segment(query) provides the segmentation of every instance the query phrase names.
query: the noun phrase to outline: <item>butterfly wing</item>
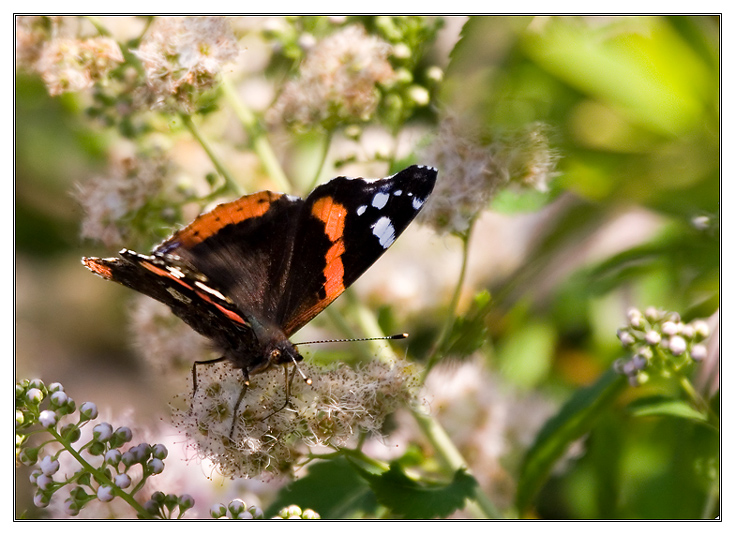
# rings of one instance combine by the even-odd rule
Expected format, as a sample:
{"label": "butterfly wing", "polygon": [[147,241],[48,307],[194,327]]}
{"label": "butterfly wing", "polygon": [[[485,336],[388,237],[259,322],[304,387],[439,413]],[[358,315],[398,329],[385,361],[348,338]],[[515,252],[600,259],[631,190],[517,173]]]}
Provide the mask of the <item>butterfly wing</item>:
{"label": "butterfly wing", "polygon": [[292,246],[300,213],[304,203],[302,199],[268,191],[262,191],[219,206],[207,213],[201,215],[185,228],[177,232],[154,250],[154,255],[174,255],[206,276],[212,287],[233,301],[244,317],[271,320],[275,318],[276,308],[285,287],[285,275],[288,271],[292,255]]}
{"label": "butterfly wing", "polygon": [[232,301],[209,286],[206,276],[183,265],[174,257],[166,256],[147,256],[125,249],[120,252],[120,257],[105,258],[85,257],[81,261],[89,270],[108,280],[116,282],[155,299],[169,306],[174,313],[199,333],[222,344],[227,344],[229,339],[236,340],[241,344],[254,343],[248,321],[238,310]]}
{"label": "butterfly wing", "polygon": [[325,308],[370,267],[403,231],[418,213],[434,186],[437,174],[434,168],[412,166],[390,177],[377,180],[353,179],[340,176],[317,188],[304,200],[284,194],[262,191],[219,206],[200,216],[154,249],[150,257],[123,250],[120,258],[86,258],[82,260],[90,270],[107,279],[115,281],[163,302],[198,332],[213,339],[222,347],[237,355],[236,364],[245,369],[257,368],[263,356],[256,354],[265,337],[276,338],[290,336]]}
{"label": "butterfly wing", "polygon": [[417,215],[434,187],[437,175],[436,169],[423,166],[411,166],[388,178],[376,180],[355,179],[338,177],[315,189],[305,201],[297,227],[293,256],[285,282],[283,297],[278,306],[277,320],[288,337],[317,315],[355,281],[381,256]]}

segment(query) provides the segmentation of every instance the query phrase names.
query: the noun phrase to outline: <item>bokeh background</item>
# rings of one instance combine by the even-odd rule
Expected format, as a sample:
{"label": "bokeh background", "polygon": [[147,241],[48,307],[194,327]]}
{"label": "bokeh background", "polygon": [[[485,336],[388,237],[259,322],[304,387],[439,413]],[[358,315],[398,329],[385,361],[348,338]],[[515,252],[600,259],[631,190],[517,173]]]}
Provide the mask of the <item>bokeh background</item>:
{"label": "bokeh background", "polygon": [[[655,307],[679,312],[684,319],[705,318],[715,333],[707,360],[694,372],[693,381],[708,396],[719,389],[720,213],[720,20],[716,16],[652,17],[446,17],[434,41],[426,44],[425,62],[440,66],[444,74],[433,103],[407,127],[405,157],[420,162],[420,143],[407,142],[437,133],[446,109],[468,130],[488,125],[504,132],[543,122],[557,163],[547,192],[504,190],[495,195],[474,228],[460,310],[475,327],[455,346],[455,358],[437,367],[428,380],[426,397],[498,503],[512,506],[516,471],[523,453],[544,420],[578,388],[592,383],[625,353],[615,335],[630,307]],[[140,299],[127,290],[94,277],[79,263],[82,256],[114,254],[115,250],[79,237],[84,214],[74,194],[82,184],[105,173],[113,154],[126,153],[128,140],[85,115],[86,98],[72,92],[51,98],[40,77],[17,70],[15,84],[15,376],[59,381],[77,401],[94,400],[110,418],[132,417],[141,428],[156,428],[178,383],[152,371],[135,346],[130,317]],[[635,418],[623,410],[611,411],[550,476],[533,505],[540,518],[699,518],[709,498],[717,477],[719,440],[695,425],[672,418]],[[384,324],[412,334],[409,356],[420,360],[442,320],[461,265],[461,240],[415,224],[355,287],[355,293],[376,310]],[[274,49],[255,30],[267,20],[233,21],[246,57],[231,69],[256,113],[264,112],[279,80],[267,76]],[[231,111],[224,107],[209,113],[203,126],[239,177],[257,169]],[[159,124],[166,152],[192,183],[202,183],[213,164],[176,120]],[[209,481],[207,469],[196,462],[181,462],[182,481],[207,486],[213,499],[250,495],[266,503],[276,492],[263,483]],[[313,173],[315,137],[280,134],[276,148],[285,170],[298,180]],[[389,169],[366,159],[338,169],[331,157],[323,173],[381,175]],[[33,509],[23,469],[17,470],[17,512]],[[330,333],[329,320],[320,318],[300,339]],[[363,146],[384,141],[379,125],[365,131]],[[151,235],[127,246],[143,251],[159,237]],[[124,17],[104,21],[119,34],[126,32]],[[343,137],[333,141],[334,157],[350,142]],[[170,428],[163,439],[179,445],[183,440]],[[630,388],[619,406],[642,393]],[[342,22],[373,25],[369,17]],[[648,384],[649,392],[669,386]]]}

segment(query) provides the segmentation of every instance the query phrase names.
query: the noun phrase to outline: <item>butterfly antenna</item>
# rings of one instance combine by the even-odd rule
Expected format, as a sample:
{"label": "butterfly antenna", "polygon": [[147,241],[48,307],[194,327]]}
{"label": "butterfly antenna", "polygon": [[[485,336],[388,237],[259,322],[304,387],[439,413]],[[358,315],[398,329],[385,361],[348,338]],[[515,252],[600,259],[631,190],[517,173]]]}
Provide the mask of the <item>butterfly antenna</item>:
{"label": "butterfly antenna", "polygon": [[292,345],[304,345],[324,343],[354,342],[368,341],[381,340],[391,340],[404,339],[408,337],[408,333],[395,334],[395,335],[379,337],[360,338],[340,339],[319,340],[315,341],[301,342],[295,343]]}

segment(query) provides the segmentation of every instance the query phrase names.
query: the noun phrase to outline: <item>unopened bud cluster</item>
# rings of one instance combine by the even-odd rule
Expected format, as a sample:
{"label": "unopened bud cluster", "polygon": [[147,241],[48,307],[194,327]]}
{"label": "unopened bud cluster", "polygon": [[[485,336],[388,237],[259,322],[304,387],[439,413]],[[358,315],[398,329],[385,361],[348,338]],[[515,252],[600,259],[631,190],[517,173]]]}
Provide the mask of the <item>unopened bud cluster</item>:
{"label": "unopened bud cluster", "polygon": [[635,308],[628,310],[628,324],[617,332],[618,337],[624,347],[631,351],[632,357],[625,359],[619,359],[615,364],[616,371],[627,376],[630,384],[636,386],[643,384],[654,374],[664,377],[683,371],[694,362],[703,360],[707,354],[707,347],[702,343],[709,335],[709,327],[704,320],[695,320],[689,323],[682,322],[680,316],[675,312],[669,312],[650,307],[643,312]]}
{"label": "unopened bud cluster", "polygon": [[[125,493],[140,490],[148,477],[162,473],[168,452],[164,445],[143,443],[123,449],[132,439],[132,431],[126,426],[114,427],[108,422],[96,423],[92,429],[91,436],[81,445],[82,428],[98,417],[96,404],[89,402],[82,403],[77,414],[75,401],[66,394],[61,383],[52,383],[47,386],[39,379],[16,382],[16,463],[33,467],[29,480],[35,486],[34,504],[42,508],[49,506],[53,494],[65,487],[69,489],[64,504],[65,514],[77,516],[83,507],[96,500],[104,504]],[[193,499],[185,495],[180,498],[173,497],[181,512],[193,506]],[[30,438],[44,430],[48,433],[39,447],[31,445]],[[130,469],[137,465],[141,466],[143,474],[134,476],[137,481],[134,487]],[[152,516],[163,516],[161,507],[145,506]],[[73,466],[73,470],[60,471],[62,463],[67,467]],[[89,464],[82,465],[78,460],[81,456]],[[173,498],[168,497],[167,506]],[[64,454],[71,457],[61,459]]]}
{"label": "unopened bud cluster", "polygon": [[[233,499],[226,507],[224,504],[218,503],[211,507],[210,512],[211,517],[217,519],[264,519],[264,512],[258,507],[253,505],[249,506],[243,501],[239,499]],[[281,509],[276,516],[271,519],[320,519],[320,515],[311,509],[303,509],[296,505],[291,505]]]}

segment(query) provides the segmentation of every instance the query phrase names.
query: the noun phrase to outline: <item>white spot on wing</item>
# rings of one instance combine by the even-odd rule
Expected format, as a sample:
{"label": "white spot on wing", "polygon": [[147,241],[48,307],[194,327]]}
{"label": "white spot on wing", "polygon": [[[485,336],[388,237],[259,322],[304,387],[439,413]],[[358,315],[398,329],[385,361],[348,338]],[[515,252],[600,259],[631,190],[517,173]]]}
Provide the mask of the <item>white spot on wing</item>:
{"label": "white spot on wing", "polygon": [[386,205],[389,198],[389,194],[381,192],[379,192],[374,195],[371,205],[380,210]]}
{"label": "white spot on wing", "polygon": [[181,279],[185,278],[184,274],[181,270],[176,267],[172,266],[166,266],[169,272],[175,276],[176,278]]}
{"label": "white spot on wing", "polygon": [[227,298],[222,294],[218,291],[198,281],[195,281],[195,285],[201,289],[213,295],[219,299],[223,301],[227,301]]}
{"label": "white spot on wing", "polygon": [[401,191],[400,189],[395,191],[394,190],[393,195],[398,196],[402,195],[402,189]]}
{"label": "white spot on wing", "polygon": [[412,202],[412,205],[415,210],[419,210],[426,200],[418,197],[415,197]]}
{"label": "white spot on wing", "polygon": [[378,239],[381,246],[386,250],[395,240],[395,229],[392,224],[391,220],[387,217],[381,217],[376,223],[372,225],[373,233]]}
{"label": "white spot on wing", "polygon": [[364,214],[367,208],[367,206],[366,205],[362,205],[358,207],[356,211],[357,215],[360,216]]}

